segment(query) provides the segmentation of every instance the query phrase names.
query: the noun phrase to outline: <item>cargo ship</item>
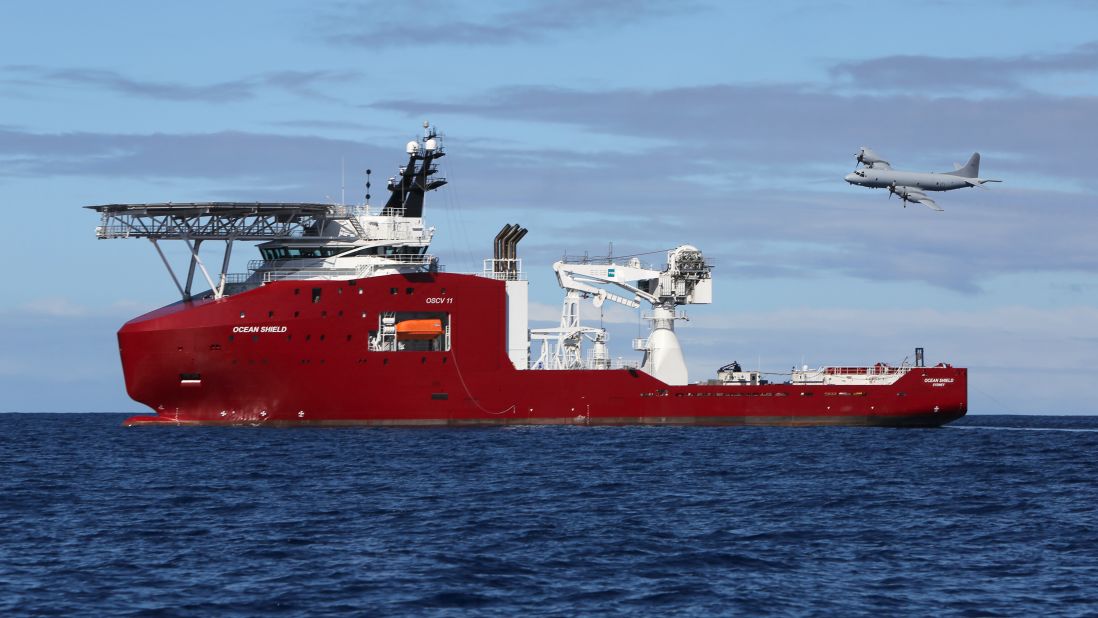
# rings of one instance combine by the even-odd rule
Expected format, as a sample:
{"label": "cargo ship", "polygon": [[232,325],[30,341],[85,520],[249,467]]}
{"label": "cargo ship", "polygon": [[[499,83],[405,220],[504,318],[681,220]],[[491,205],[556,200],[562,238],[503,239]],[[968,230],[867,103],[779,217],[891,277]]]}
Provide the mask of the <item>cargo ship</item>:
{"label": "cargo ship", "polygon": [[[966,414],[968,370],[943,363],[928,367],[919,348],[910,364],[802,367],[783,374],[763,374],[730,362],[708,379],[691,381],[675,328],[685,305],[712,303],[713,266],[699,248],[685,244],[667,252],[659,265],[643,264],[639,257],[562,259],[552,266],[564,295],[559,326],[530,329],[528,281],[516,247],[528,230],[514,223],[503,226],[480,273],[451,273],[428,251],[436,230],[424,222],[425,195],[446,185],[437,163],[446,153],[439,134],[425,123],[423,134],[406,145],[406,162],[387,183],[389,195],[383,206],[370,206],[368,174],[365,204],[213,202],[90,205],[100,216],[97,237],[149,239],[179,292],[179,301],[128,321],[117,334],[127,393],[156,413],[128,417],[124,425],[358,425],[381,426],[624,425],[940,426]],[[599,307],[609,302],[644,311],[650,333],[633,341],[634,360],[610,355],[606,329],[581,323],[580,306],[587,301]],[[247,273],[228,273],[234,242],[258,242],[259,258],[249,262]],[[188,262],[176,271],[160,243],[182,241]],[[220,270],[209,269],[201,257],[202,244],[222,249]]]}

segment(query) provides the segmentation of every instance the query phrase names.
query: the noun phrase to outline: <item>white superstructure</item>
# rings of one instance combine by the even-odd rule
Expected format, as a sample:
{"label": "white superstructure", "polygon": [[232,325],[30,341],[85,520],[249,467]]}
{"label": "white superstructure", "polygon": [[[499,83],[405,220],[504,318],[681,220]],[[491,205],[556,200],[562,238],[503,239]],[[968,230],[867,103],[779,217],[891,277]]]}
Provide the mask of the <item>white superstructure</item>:
{"label": "white superstructure", "polygon": [[[443,186],[447,180],[434,176],[438,170],[434,161],[445,155],[438,133],[425,122],[423,138],[408,143],[408,161],[388,182],[389,198],[383,207],[369,206],[369,169],[366,184],[366,205],[302,203],[244,203],[238,202],[115,204],[91,207],[101,213],[101,222],[96,231],[99,238],[147,238],[154,246],[184,300],[191,299],[196,275],[201,275],[211,289],[199,295],[219,298],[278,280],[353,279],[384,275],[438,270],[438,260],[427,252],[435,231],[425,224],[422,214],[425,193]],[[259,246],[262,259],[249,261],[247,273],[227,273],[235,241],[264,241]],[[185,278],[178,277],[160,246],[160,240],[183,240],[189,254]],[[224,243],[220,272],[212,273],[200,256],[203,243],[219,240]]]}

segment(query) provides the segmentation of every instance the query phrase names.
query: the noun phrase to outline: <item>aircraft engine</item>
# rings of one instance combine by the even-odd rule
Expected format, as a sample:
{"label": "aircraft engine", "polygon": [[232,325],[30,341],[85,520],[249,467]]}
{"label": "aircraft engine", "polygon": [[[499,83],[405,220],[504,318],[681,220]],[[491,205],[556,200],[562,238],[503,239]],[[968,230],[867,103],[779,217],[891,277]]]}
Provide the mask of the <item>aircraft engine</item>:
{"label": "aircraft engine", "polygon": [[864,146],[858,149],[860,150],[855,155],[856,160],[860,163],[871,167],[874,163],[889,163],[872,150]]}
{"label": "aircraft engine", "polygon": [[926,194],[914,188],[905,186],[896,186],[894,183],[888,187],[890,195],[895,195],[905,202],[914,202],[926,198]]}

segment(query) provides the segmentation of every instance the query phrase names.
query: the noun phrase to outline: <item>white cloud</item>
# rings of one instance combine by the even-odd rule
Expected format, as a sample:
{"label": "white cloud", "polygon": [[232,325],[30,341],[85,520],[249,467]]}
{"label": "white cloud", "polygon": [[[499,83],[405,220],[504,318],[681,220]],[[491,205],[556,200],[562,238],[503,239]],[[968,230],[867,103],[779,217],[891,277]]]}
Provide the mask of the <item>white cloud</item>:
{"label": "white cloud", "polygon": [[911,330],[969,332],[991,332],[1049,338],[1069,337],[1074,338],[1098,338],[1098,308],[1082,306],[1048,309],[1020,306],[1010,306],[977,311],[964,311],[923,308],[881,311],[852,308],[815,309],[806,307],[764,312],[729,312],[720,317],[704,316],[693,321],[698,327],[716,330],[747,330],[824,333],[850,333],[850,324],[856,324],[859,330],[874,332],[903,332]]}
{"label": "white cloud", "polygon": [[130,299],[119,299],[112,302],[108,306],[95,307],[78,303],[70,298],[62,297],[42,297],[32,299],[10,309],[7,313],[22,316],[44,318],[85,318],[104,317],[120,319],[125,319],[148,312],[155,307],[147,302],[142,302]]}
{"label": "white cloud", "polygon": [[55,317],[72,317],[83,316],[89,313],[88,308],[77,304],[67,298],[55,297],[41,298],[32,300],[19,307],[21,312],[36,315]]}

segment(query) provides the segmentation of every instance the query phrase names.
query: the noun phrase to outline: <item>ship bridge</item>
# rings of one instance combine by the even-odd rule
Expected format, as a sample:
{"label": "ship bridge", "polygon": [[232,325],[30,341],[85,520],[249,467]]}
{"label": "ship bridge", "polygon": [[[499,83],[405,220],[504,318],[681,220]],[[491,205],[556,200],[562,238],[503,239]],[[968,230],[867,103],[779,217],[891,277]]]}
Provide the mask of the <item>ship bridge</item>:
{"label": "ship bridge", "polygon": [[[426,253],[435,230],[425,226],[422,219],[405,217],[400,209],[309,203],[261,203],[212,202],[194,203],[112,204],[86,207],[100,213],[101,220],[95,232],[99,239],[146,238],[152,243],[184,300],[191,299],[196,274],[201,273],[216,299],[225,295],[227,289],[247,289],[273,280],[365,277],[386,266],[393,272],[437,267],[437,259]],[[249,261],[249,273],[228,273],[233,246],[236,241],[266,241],[259,245],[262,259]],[[190,254],[185,277],[178,276],[160,245],[163,240],[182,240]],[[208,241],[225,242],[220,271],[214,276],[200,256],[201,245]]]}
{"label": "ship bridge", "polygon": [[[113,204],[87,206],[102,217],[96,232],[99,239],[144,238],[152,243],[184,300],[191,299],[196,272],[209,284],[214,298],[281,279],[325,279],[358,278],[387,274],[438,269],[437,257],[426,254],[435,230],[425,226],[422,216],[425,193],[443,186],[447,180],[433,177],[438,168],[432,161],[444,155],[439,135],[426,122],[424,136],[407,144],[408,162],[388,181],[389,199],[380,209],[369,206],[370,175],[367,169],[366,205],[307,203],[216,202]],[[258,241],[262,259],[249,261],[249,273],[228,274],[233,245],[235,241]],[[178,277],[159,243],[164,240],[182,240],[190,254],[185,278]],[[221,267],[216,280],[199,255],[203,242],[224,241]]]}

